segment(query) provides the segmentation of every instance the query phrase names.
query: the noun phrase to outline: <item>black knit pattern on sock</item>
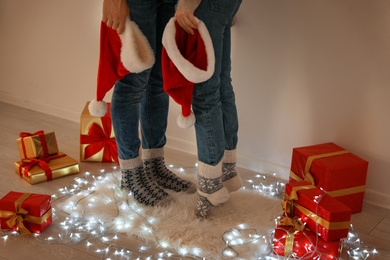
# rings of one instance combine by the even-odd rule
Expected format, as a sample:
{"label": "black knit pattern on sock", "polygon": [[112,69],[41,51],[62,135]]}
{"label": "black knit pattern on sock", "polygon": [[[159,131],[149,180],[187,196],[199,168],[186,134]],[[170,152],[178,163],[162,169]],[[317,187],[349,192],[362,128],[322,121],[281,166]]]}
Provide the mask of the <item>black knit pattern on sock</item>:
{"label": "black knit pattern on sock", "polygon": [[221,177],[215,178],[206,178],[202,176],[198,175],[198,190],[205,193],[210,194],[214,193],[219,190],[223,188],[223,183]]}
{"label": "black knit pattern on sock", "polygon": [[166,198],[168,194],[152,181],[145,171],[143,166],[133,169],[122,170],[121,188],[132,192],[132,194],[138,202],[147,206],[155,206],[159,202]]}
{"label": "black knit pattern on sock", "polygon": [[212,205],[205,196],[198,195],[197,206],[196,204],[195,214],[197,218],[199,218],[203,219],[207,217],[209,211],[212,206]]}
{"label": "black knit pattern on sock", "polygon": [[147,174],[152,177],[157,184],[163,188],[172,190],[178,192],[187,191],[191,187],[192,183],[188,181],[181,179],[166,167],[163,157],[158,157],[156,158],[148,159],[144,160],[144,164]]}
{"label": "black knit pattern on sock", "polygon": [[238,175],[235,168],[236,167],[236,163],[222,163],[222,173],[223,173],[222,177],[222,181],[226,181]]}

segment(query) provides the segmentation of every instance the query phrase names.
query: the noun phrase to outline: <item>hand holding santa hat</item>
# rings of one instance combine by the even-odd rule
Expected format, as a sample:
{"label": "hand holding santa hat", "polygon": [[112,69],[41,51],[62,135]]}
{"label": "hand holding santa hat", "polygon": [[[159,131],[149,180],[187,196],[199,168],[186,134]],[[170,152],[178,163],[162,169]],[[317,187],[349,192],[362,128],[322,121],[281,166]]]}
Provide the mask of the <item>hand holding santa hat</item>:
{"label": "hand holding santa hat", "polygon": [[96,98],[90,102],[89,109],[90,114],[97,117],[101,117],[105,115],[107,111],[107,104],[103,100],[107,92],[111,90],[117,80],[119,80],[129,73],[139,73],[152,67],[155,61],[154,53],[147,39],[137,25],[127,17],[124,32],[120,35],[103,21],[101,22],[100,35],[100,53],[97,80],[97,87]]}
{"label": "hand holding santa hat", "polygon": [[215,62],[214,50],[211,38],[205,25],[202,21],[198,20],[198,29],[194,31],[194,34],[189,34],[180,27],[175,19],[171,18],[165,28],[162,39],[163,46],[162,53],[162,70],[164,85],[164,89],[176,102],[182,106],[182,110],[177,119],[178,125],[183,128],[190,128],[195,122],[195,117],[191,109],[192,99],[192,95],[195,83],[200,83],[210,79],[214,72]]}

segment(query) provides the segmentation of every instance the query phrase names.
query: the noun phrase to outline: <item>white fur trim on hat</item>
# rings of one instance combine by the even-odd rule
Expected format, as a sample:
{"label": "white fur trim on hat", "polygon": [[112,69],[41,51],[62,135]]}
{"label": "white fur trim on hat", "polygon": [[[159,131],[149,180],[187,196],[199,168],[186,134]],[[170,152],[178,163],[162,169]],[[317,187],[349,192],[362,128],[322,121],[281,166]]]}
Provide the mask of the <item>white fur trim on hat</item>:
{"label": "white fur trim on hat", "polygon": [[143,71],[152,67],[155,61],[154,53],[147,39],[140,29],[136,23],[127,18],[126,20],[125,29],[123,33],[119,35],[122,43],[121,54],[121,60],[125,68],[131,73],[139,73]]}
{"label": "white fur trim on hat", "polygon": [[207,29],[205,25],[202,21],[198,20],[198,30],[201,36],[204,43],[207,56],[207,70],[205,71],[198,68],[193,65],[193,64],[183,57],[177,45],[175,37],[176,35],[175,19],[173,16],[170,20],[166,26],[163,34],[162,41],[164,47],[169,57],[174,64],[183,76],[189,81],[194,83],[198,83],[203,82],[207,80],[213,75],[215,67],[215,59],[214,50],[211,38]]}

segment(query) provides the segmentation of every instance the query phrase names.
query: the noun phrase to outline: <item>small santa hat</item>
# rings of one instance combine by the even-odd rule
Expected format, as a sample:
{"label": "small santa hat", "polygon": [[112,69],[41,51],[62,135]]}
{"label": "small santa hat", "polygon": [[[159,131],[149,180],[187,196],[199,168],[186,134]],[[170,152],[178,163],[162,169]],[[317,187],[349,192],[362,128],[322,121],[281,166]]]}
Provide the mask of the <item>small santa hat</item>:
{"label": "small santa hat", "polygon": [[209,79],[214,74],[215,61],[214,50],[211,38],[205,25],[202,21],[198,20],[198,29],[194,31],[193,35],[188,33],[182,29],[173,16],[168,23],[165,28],[162,39],[163,46],[162,51],[162,72],[164,84],[164,89],[177,103],[181,105],[182,110],[177,119],[177,124],[183,128],[190,128],[195,122],[195,117],[191,109],[193,89],[195,83],[203,82]]}
{"label": "small santa hat", "polygon": [[88,106],[90,114],[97,117],[101,117],[105,115],[107,111],[107,104],[103,100],[107,92],[111,90],[117,80],[122,79],[127,73],[139,73],[152,67],[155,61],[154,53],[146,37],[135,23],[128,18],[127,17],[123,34],[118,35],[117,31],[108,26],[105,22],[101,21],[100,34],[100,53],[97,80],[97,84],[96,99],[92,100]]}

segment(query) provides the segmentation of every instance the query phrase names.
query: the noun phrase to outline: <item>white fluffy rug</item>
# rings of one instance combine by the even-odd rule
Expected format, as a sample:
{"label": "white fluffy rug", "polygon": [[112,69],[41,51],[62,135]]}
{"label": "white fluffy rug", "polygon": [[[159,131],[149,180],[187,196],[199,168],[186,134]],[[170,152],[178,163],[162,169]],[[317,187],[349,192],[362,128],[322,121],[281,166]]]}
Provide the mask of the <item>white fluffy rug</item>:
{"label": "white fluffy rug", "polygon": [[[179,253],[185,251],[191,254],[209,259],[222,259],[223,249],[227,253],[225,240],[231,229],[243,230],[250,233],[258,235],[268,235],[275,226],[275,218],[282,213],[280,200],[264,196],[257,192],[249,190],[242,190],[232,193],[230,200],[222,205],[211,210],[208,219],[200,220],[195,217],[194,210],[196,203],[196,194],[190,194],[169,192],[174,201],[166,207],[143,207],[138,204],[119,189],[120,176],[118,172],[103,174],[87,188],[80,191],[60,202],[55,206],[67,212],[71,216],[81,217],[93,221],[98,221],[104,224],[111,232],[124,233],[131,237],[140,239],[148,243],[154,243],[158,246],[173,249]],[[234,249],[241,259],[250,259],[254,254],[249,242],[246,247],[242,246],[238,248],[232,247],[227,251]],[[183,178],[195,182],[195,175],[182,174]],[[266,249],[257,247],[257,251]],[[244,234],[247,238],[249,234]]]}

